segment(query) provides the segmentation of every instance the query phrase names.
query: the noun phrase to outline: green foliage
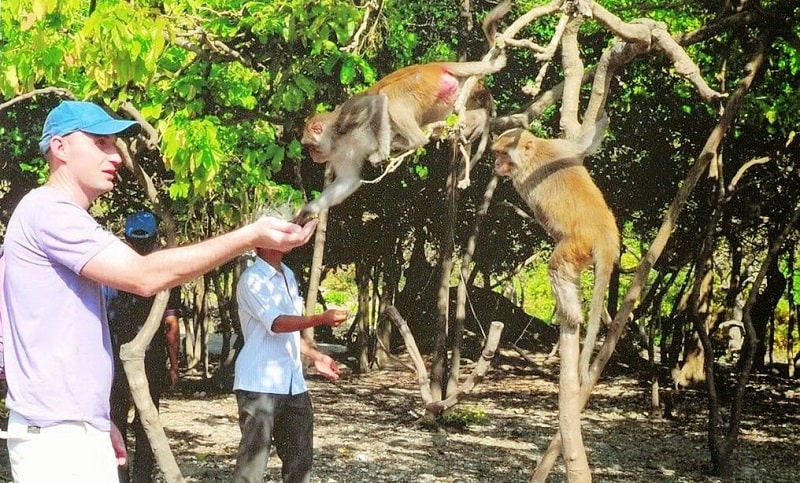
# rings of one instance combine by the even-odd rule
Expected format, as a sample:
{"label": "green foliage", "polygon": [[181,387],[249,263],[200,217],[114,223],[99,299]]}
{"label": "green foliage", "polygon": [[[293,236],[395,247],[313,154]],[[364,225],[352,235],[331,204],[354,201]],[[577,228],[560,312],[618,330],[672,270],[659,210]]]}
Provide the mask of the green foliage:
{"label": "green foliage", "polygon": [[555,309],[555,303],[552,293],[548,273],[547,262],[546,264],[548,251],[539,254],[540,263],[535,263],[519,274],[519,278],[524,302],[523,307],[526,312],[536,318],[547,321],[552,319]]}
{"label": "green foliage", "polygon": [[483,407],[475,405],[467,405],[449,410],[443,414],[442,419],[447,425],[457,425],[465,427],[472,425],[485,425],[489,423],[490,419]]}
{"label": "green foliage", "polygon": [[490,418],[483,407],[476,405],[466,405],[462,404],[451,408],[445,411],[439,418],[437,422],[439,426],[460,430],[466,429],[470,426],[480,425],[486,425],[490,423]]}
{"label": "green foliage", "polygon": [[333,271],[321,282],[321,291],[326,304],[347,309],[353,314],[358,310],[358,302],[354,287],[355,283],[354,271],[348,267]]}

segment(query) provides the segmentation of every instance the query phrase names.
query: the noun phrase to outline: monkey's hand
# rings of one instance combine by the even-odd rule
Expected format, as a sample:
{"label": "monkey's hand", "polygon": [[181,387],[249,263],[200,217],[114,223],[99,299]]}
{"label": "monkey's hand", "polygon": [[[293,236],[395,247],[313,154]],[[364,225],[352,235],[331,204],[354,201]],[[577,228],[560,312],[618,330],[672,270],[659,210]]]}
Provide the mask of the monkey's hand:
{"label": "monkey's hand", "polygon": [[301,226],[307,223],[317,215],[317,213],[309,204],[305,204],[293,219],[292,222]]}

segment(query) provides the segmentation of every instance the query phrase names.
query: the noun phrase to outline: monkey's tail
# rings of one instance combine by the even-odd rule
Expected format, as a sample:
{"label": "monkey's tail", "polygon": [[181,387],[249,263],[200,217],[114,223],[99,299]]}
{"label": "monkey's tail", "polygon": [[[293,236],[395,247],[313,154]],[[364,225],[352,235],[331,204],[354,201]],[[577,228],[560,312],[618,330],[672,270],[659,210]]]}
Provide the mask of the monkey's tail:
{"label": "monkey's tail", "polygon": [[460,62],[442,62],[438,64],[448,73],[456,77],[461,78],[478,75],[487,75],[498,71],[505,67],[507,59],[504,53],[500,52],[498,56],[491,60],[472,61]]}
{"label": "monkey's tail", "polygon": [[613,264],[597,262],[595,266],[595,277],[592,295],[592,299],[584,341],[580,355],[579,365],[580,369],[581,383],[583,385],[587,383],[589,379],[589,367],[599,331],[601,320],[606,312],[605,303],[605,298],[607,290],[609,286],[613,268]]}
{"label": "monkey's tail", "polygon": [[492,9],[485,17],[482,23],[482,28],[490,48],[494,46],[497,32],[497,26],[500,20],[511,10],[512,6],[511,0],[505,0]]}

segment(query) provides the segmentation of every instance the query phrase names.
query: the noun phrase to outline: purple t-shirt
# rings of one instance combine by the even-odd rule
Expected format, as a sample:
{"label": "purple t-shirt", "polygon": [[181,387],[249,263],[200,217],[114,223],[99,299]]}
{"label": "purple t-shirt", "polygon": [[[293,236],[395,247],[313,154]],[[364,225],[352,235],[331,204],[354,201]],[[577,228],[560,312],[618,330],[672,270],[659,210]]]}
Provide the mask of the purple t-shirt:
{"label": "purple t-shirt", "polygon": [[57,190],[46,185],[32,191],[22,199],[9,220],[5,241],[6,268],[3,289],[9,320],[3,322],[6,372],[8,387],[7,406],[26,418],[31,424],[43,427],[66,421],[84,421],[101,430],[110,430],[109,398],[113,374],[113,363],[110,338],[101,285],[79,275],[85,264],[100,251],[118,239],[99,225],[85,209],[69,200]]}

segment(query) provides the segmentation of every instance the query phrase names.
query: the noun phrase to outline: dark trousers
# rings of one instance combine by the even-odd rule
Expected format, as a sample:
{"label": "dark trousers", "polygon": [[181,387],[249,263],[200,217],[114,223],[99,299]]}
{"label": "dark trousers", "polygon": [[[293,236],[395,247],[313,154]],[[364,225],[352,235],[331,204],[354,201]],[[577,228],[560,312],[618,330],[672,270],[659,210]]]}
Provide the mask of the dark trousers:
{"label": "dark trousers", "polygon": [[270,444],[274,442],[277,453],[282,463],[282,478],[284,483],[306,483],[310,481],[313,453],[313,410],[310,396],[308,392],[297,395],[280,395],[241,391],[235,391],[239,410],[239,423],[242,435],[232,482],[237,483],[262,483],[269,456]]}
{"label": "dark trousers", "polygon": [[[119,468],[119,478],[121,483],[151,483],[155,460],[151,447],[137,410],[131,425],[135,437],[134,447],[133,464]],[[115,375],[111,393],[111,418],[122,434],[126,441],[126,448],[131,447],[127,444],[128,414],[133,402],[124,370],[117,357],[117,364],[115,368]],[[168,373],[165,367],[166,356],[158,357],[148,351],[145,356],[145,371],[148,382],[150,394],[156,408],[159,408],[160,397],[167,384]]]}

